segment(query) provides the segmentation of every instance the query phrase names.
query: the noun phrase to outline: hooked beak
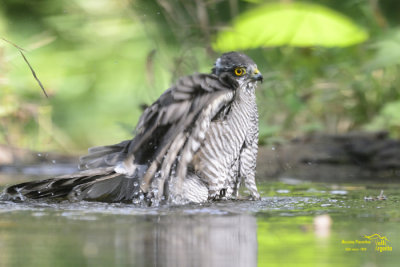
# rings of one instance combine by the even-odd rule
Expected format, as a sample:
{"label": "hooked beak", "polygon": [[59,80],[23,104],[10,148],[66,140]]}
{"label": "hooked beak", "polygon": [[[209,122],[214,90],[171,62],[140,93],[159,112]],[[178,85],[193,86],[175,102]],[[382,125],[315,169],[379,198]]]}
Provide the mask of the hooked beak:
{"label": "hooked beak", "polygon": [[258,69],[255,69],[251,77],[252,80],[257,81],[261,81],[262,84],[263,81],[263,77],[262,75]]}

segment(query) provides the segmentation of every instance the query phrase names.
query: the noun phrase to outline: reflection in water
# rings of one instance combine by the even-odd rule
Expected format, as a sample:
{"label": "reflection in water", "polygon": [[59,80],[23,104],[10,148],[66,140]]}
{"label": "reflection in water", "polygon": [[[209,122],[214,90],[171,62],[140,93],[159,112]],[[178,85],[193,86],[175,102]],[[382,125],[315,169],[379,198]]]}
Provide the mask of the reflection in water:
{"label": "reflection in water", "polygon": [[[257,262],[257,249],[256,222],[255,218],[249,215],[221,216],[219,215],[214,217],[210,216],[169,216],[155,217],[150,225],[145,226],[140,229],[134,226],[129,229],[116,229],[114,237],[114,245],[116,263],[127,263],[137,266],[149,266],[152,260],[154,266],[256,266]],[[129,259],[123,260],[127,255],[131,255]]]}
{"label": "reflection in water", "polygon": [[315,217],[314,216],[313,222],[314,228],[314,232],[317,238],[325,238],[329,237],[331,231],[332,221],[331,217],[327,214],[323,214],[325,215],[319,215]]}
{"label": "reflection in water", "polygon": [[56,211],[56,214],[48,210],[41,214],[31,213],[32,220],[27,221],[25,216],[24,224],[16,223],[7,230],[8,235],[2,235],[0,226],[0,246],[4,253],[0,253],[0,262],[7,263],[6,266],[27,262],[41,254],[40,266],[67,266],[83,264],[90,266],[152,266],[257,266],[257,225],[255,217],[248,214],[190,214],[174,213],[167,215],[128,216],[124,215],[84,214],[78,211]]}
{"label": "reflection in water", "polygon": [[229,266],[256,266],[257,260],[257,249],[256,222],[255,218],[249,215],[237,215],[235,216],[197,217],[176,218],[178,217],[169,217],[159,221],[152,230],[153,246],[152,251],[156,260],[159,265],[163,263],[167,266]]}

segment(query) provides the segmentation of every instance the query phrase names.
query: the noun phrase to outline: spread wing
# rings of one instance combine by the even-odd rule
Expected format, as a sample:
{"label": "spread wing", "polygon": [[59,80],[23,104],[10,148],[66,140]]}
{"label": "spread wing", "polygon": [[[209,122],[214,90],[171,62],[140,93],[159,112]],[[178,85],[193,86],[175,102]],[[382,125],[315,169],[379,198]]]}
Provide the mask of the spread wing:
{"label": "spread wing", "polygon": [[[206,133],[213,119],[222,120],[227,113],[234,98],[235,92],[238,84],[227,77],[203,74],[197,74],[180,79],[177,84],[169,89],[152,105],[146,109],[140,119],[136,130],[137,134],[133,139],[109,146],[91,148],[88,155],[81,158],[81,167],[86,170],[73,174],[62,176],[41,181],[34,181],[16,185],[6,188],[4,194],[0,195],[0,199],[49,198],[62,198],[67,197],[71,200],[94,200],[110,202],[130,201],[139,193],[139,185],[142,192],[149,192],[150,187],[158,186],[157,198],[164,196],[164,185],[168,178],[175,196],[181,193],[182,183],[186,176],[187,169],[193,157],[205,140]],[[156,183],[152,182],[157,175]]]}
{"label": "spread wing", "polygon": [[147,165],[147,169],[144,175],[140,186],[143,192],[147,192],[156,174],[159,173],[158,192],[159,196],[163,195],[164,182],[170,175],[171,171],[175,170],[176,179],[172,182],[179,192],[182,182],[186,175],[188,165],[196,152],[204,141],[206,133],[212,120],[228,109],[234,97],[238,84],[227,76],[218,76],[211,74],[197,74],[181,78],[176,85],[164,92],[157,101],[145,110],[138,123],[136,130],[136,136],[132,139],[113,146],[91,148],[88,155],[81,158],[81,165],[87,168],[93,168],[111,166],[122,164],[123,171],[131,175],[136,172],[137,166]]}

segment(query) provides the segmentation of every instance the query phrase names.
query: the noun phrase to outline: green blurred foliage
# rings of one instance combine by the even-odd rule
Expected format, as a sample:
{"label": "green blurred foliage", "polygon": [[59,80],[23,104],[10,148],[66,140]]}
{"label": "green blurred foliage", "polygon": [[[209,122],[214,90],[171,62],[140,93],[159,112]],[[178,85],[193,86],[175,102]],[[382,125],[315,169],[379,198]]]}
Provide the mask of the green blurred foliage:
{"label": "green blurred foliage", "polygon": [[386,103],[377,116],[368,124],[367,124],[365,128],[368,129],[374,130],[375,129],[386,129],[391,132],[393,133],[393,134],[396,138],[400,138],[400,101],[394,101],[396,102],[392,102]]}
{"label": "green blurred foliage", "polygon": [[[0,36],[27,50],[26,55],[50,96],[45,98],[17,49],[6,42],[0,40],[0,143],[40,150],[58,150],[82,153],[89,146],[109,144],[130,138],[143,104],[150,104],[180,76],[198,72],[209,72],[213,62],[218,55],[211,47],[217,33],[229,27],[237,16],[267,3],[274,3],[279,1],[235,1],[125,0],[119,1],[103,0],[41,1],[3,0],[0,6]],[[392,10],[400,5],[394,1],[349,0],[344,3],[332,0],[316,1],[311,1],[325,6],[345,15],[369,33],[370,41],[361,44],[343,48],[326,48],[313,46],[300,48],[286,46],[252,49],[244,52],[255,59],[265,78],[258,92],[260,116],[261,142],[273,142],[315,131],[324,131],[333,133],[362,129],[378,130],[385,129],[398,136],[398,119],[387,120],[388,113],[398,114],[400,107],[392,104],[400,101],[398,53],[396,49],[398,17]]]}

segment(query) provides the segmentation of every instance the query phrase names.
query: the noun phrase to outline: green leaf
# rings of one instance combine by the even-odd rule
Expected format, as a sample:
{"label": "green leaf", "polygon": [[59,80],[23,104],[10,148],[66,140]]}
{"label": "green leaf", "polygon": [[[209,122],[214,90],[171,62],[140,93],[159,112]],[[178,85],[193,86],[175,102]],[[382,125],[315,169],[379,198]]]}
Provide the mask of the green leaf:
{"label": "green leaf", "polygon": [[241,50],[262,47],[285,46],[283,45],[301,47],[317,46],[330,47],[343,47],[352,45],[363,42],[368,39],[368,33],[353,23],[350,19],[339,13],[328,8],[319,5],[304,3],[293,3],[289,4],[267,4],[253,10],[244,13],[235,19],[232,28],[223,31],[218,34],[212,48],[219,51]]}

